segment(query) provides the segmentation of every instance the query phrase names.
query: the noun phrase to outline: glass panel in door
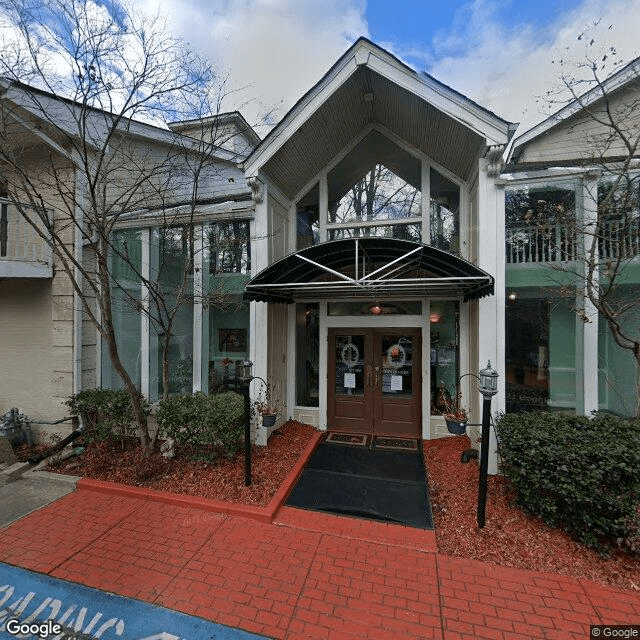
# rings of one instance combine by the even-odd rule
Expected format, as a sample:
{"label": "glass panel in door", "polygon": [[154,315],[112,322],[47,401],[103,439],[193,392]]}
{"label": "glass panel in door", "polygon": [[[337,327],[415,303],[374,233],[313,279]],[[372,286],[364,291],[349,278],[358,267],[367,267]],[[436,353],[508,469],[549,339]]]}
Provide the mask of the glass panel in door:
{"label": "glass panel in door", "polygon": [[344,329],[335,329],[329,331],[329,356],[328,423],[329,429],[354,433],[372,433],[372,367],[370,363],[372,355],[372,344],[370,331],[365,330],[350,332]]}
{"label": "glass panel in door", "polygon": [[382,365],[382,395],[386,398],[413,398],[413,365],[412,361],[413,351],[413,336],[397,334],[383,334],[380,341]]}
{"label": "glass panel in door", "polygon": [[335,396],[364,396],[364,380],[365,335],[336,335],[335,340]]}
{"label": "glass panel in door", "polygon": [[390,329],[375,332],[375,378],[373,403],[374,407],[373,434],[412,438],[421,436],[421,351],[420,330]]}

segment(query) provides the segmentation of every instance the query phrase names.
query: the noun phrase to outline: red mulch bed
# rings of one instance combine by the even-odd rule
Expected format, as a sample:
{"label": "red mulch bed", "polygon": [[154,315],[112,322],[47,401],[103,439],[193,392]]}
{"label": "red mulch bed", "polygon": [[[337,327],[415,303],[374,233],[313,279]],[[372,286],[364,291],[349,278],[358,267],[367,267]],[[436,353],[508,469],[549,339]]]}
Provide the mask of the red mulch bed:
{"label": "red mulch bed", "polygon": [[315,432],[314,427],[291,421],[272,434],[266,447],[253,447],[252,458],[252,484],[249,488],[244,485],[244,453],[240,452],[231,461],[223,458],[214,463],[194,462],[188,457],[177,456],[169,460],[157,454],[148,458],[143,458],[138,447],[128,449],[123,452],[119,444],[91,443],[80,457],[67,459],[49,470],[57,472],[183,494],[265,507],[278,490],[286,476],[296,463]]}
{"label": "red mulch bed", "polygon": [[454,556],[488,561],[503,565],[589,579],[595,582],[627,589],[640,590],[640,557],[620,552],[607,558],[575,541],[567,533],[548,527],[539,519],[529,516],[513,505],[514,495],[507,479],[502,476],[489,476],[487,498],[485,527],[481,530],[476,523],[479,469],[477,459],[463,465],[460,460],[461,452],[472,446],[467,436],[445,438],[423,442],[439,552]]}
{"label": "red mulch bed", "polygon": [[[640,591],[640,557],[622,553],[606,558],[576,542],[563,532],[550,528],[539,520],[529,516],[513,505],[513,496],[506,477],[489,476],[485,528],[479,529],[476,522],[478,479],[478,462],[474,460],[467,464],[460,463],[461,452],[471,446],[468,437],[462,436],[423,442],[439,552],[454,556],[493,562],[502,565],[585,578],[601,584]],[[222,460],[214,465],[177,457],[169,462],[158,455],[144,460],[136,448],[124,452],[117,446],[91,444],[80,457],[66,460],[53,469],[58,472],[191,495],[262,506],[269,502],[309,442],[315,429],[292,420],[271,436],[267,447],[253,447],[252,487],[244,487],[244,457],[241,452],[232,461]]]}

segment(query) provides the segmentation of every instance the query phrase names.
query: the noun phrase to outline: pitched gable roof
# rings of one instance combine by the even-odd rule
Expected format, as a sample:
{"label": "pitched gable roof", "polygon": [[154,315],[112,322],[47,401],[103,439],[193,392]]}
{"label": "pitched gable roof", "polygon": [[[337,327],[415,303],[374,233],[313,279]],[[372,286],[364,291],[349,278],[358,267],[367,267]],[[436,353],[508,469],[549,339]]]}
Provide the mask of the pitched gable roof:
{"label": "pitched gable roof", "polygon": [[[390,53],[365,38],[360,38],[337,60],[327,72],[290,110],[249,156],[244,164],[248,177],[263,169],[289,196],[301,185],[301,178],[295,176],[297,167],[310,162],[316,169],[328,160],[368,124],[376,123],[399,136],[426,154],[436,153],[441,148],[443,164],[460,176],[469,170],[469,164],[476,160],[479,148],[507,143],[515,131],[515,126],[485,109],[431,76],[416,72]],[[445,149],[438,135],[447,136],[458,141],[458,149]],[[458,152],[466,145],[472,150],[467,157]]]}

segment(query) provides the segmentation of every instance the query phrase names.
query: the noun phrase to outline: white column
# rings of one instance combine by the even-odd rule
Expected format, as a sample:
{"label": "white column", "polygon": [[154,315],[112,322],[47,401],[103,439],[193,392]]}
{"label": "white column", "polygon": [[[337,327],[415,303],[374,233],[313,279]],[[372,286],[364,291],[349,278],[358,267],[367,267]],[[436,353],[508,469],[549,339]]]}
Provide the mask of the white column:
{"label": "white column", "polygon": [[287,305],[288,322],[287,347],[286,378],[287,382],[287,395],[286,399],[289,416],[295,417],[294,415],[296,403],[296,364],[297,360],[296,347],[296,334],[297,330],[296,317],[296,304]]}
{"label": "white column", "polygon": [[430,312],[430,301],[426,297],[422,302],[422,403],[422,439],[431,439],[431,348],[430,335],[431,331]]}
{"label": "white column", "polygon": [[288,213],[289,218],[288,235],[288,244],[285,250],[285,254],[291,253],[297,250],[297,206],[294,202],[289,208]]}
{"label": "white column", "polygon": [[[583,413],[588,416],[599,408],[598,357],[598,313],[595,307],[586,295],[586,282],[584,282],[584,290],[581,294],[581,301],[584,307],[584,312],[588,322],[582,324],[582,360],[583,383],[582,387],[583,395]],[[583,223],[585,227],[589,222],[597,223],[597,205],[596,198],[598,177],[586,175],[583,182]],[[591,238],[585,233],[582,241],[590,244]]]}
{"label": "white column", "polygon": [[320,430],[327,430],[327,416],[328,406],[327,402],[328,384],[327,375],[328,377],[328,338],[327,315],[327,302],[322,300],[319,304],[319,422],[318,426]]}
{"label": "white column", "polygon": [[[252,302],[250,306],[250,359],[254,363],[253,375],[268,381],[268,304],[263,302]],[[268,196],[268,185],[263,181],[262,192],[259,198],[254,198],[255,206],[255,216],[251,228],[251,268],[253,277],[269,265],[269,251]],[[262,384],[259,380],[250,385],[252,396],[256,398]]]}
{"label": "white column", "polygon": [[430,244],[430,165],[424,158],[421,162],[421,208],[422,226],[421,224],[422,242],[425,244]]}
{"label": "white column", "polygon": [[202,346],[203,324],[203,302],[202,298],[203,292],[203,228],[201,224],[197,224],[194,228],[194,259],[193,292],[194,296],[193,317],[192,356],[192,389],[193,393],[203,390],[202,385]]}
{"label": "white column", "polygon": [[[150,395],[150,374],[149,370],[150,360],[150,326],[149,313],[150,305],[148,287],[143,283],[141,289],[143,311],[141,314],[141,392],[144,397],[148,399]],[[141,275],[145,280],[149,280],[150,276],[150,241],[151,229],[147,227],[141,230]]]}
{"label": "white column", "polygon": [[319,242],[321,243],[326,242],[328,238],[327,233],[328,209],[328,188],[327,173],[323,172],[320,176],[319,181]]}
{"label": "white column", "polygon": [[[505,371],[505,281],[506,277],[505,242],[505,221],[504,188],[496,184],[495,177],[490,176],[487,171],[490,162],[481,158],[479,171],[478,208],[478,266],[493,276],[495,280],[494,295],[479,299],[478,339],[478,371],[485,367],[488,361],[499,374],[497,395],[492,398],[492,415],[505,410],[506,398]],[[489,456],[489,473],[493,474],[497,473],[497,446],[493,429],[491,429]]]}

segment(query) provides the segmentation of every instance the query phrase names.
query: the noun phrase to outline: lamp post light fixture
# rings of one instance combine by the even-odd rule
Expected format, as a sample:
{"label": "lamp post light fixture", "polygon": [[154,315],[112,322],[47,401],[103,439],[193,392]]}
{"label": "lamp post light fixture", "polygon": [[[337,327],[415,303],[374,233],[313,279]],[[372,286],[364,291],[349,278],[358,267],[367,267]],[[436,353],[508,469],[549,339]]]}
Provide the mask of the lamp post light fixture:
{"label": "lamp post light fixture", "polygon": [[249,387],[250,383],[254,378],[251,370],[254,364],[249,360],[244,360],[240,366],[240,386],[244,399],[245,414],[244,433],[245,463],[245,486],[249,486],[252,484],[251,473],[251,420],[250,397],[250,392]]}
{"label": "lamp post light fixture", "polygon": [[497,382],[498,374],[491,366],[490,360],[486,367],[479,372],[480,384],[479,390],[483,397],[482,429],[480,463],[480,469],[477,517],[478,527],[483,528],[485,524],[485,518],[487,487],[488,463],[490,433],[491,399],[497,392]]}

